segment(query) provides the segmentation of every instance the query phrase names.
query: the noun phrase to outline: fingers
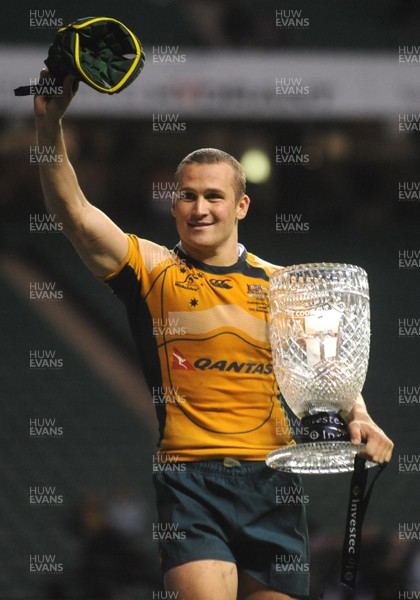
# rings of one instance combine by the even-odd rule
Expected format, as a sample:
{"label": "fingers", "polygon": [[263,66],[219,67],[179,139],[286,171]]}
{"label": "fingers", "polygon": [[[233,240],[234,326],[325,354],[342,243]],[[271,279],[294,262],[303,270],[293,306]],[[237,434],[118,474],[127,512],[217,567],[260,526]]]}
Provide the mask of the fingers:
{"label": "fingers", "polygon": [[377,463],[382,465],[390,462],[392,454],[392,447],[393,449],[392,441],[390,447],[385,443],[378,443],[370,439],[367,443],[364,451],[359,453],[360,457]]}
{"label": "fingers", "polygon": [[64,96],[69,99],[73,98],[76,93],[77,93],[79,85],[79,81],[74,75],[70,74],[66,75],[63,82],[59,86],[55,78],[51,75],[47,67],[41,69],[39,80],[41,84],[48,82],[52,83],[52,87],[56,89],[56,93],[55,96]]}
{"label": "fingers", "polygon": [[366,444],[365,449],[359,455],[363,458],[382,464],[386,464],[391,460],[394,444],[388,437],[376,424],[363,421],[354,421],[349,424],[349,431],[352,444],[358,445],[364,441]]}
{"label": "fingers", "polygon": [[46,67],[41,69],[39,77],[39,94],[48,98],[52,96],[56,97],[62,93],[57,83],[55,78],[49,71]]}
{"label": "fingers", "polygon": [[76,94],[78,90],[79,82],[75,76],[70,74],[65,77],[63,85],[63,92],[65,96],[71,98]]}
{"label": "fingers", "polygon": [[49,70],[45,67],[43,67],[40,72],[40,76],[39,78],[41,82],[48,78],[49,76]]}
{"label": "fingers", "polygon": [[78,88],[78,81],[74,74],[67,75],[63,81],[57,81],[51,74],[47,67],[41,69],[39,79],[40,83],[37,90],[38,94],[34,96],[34,109],[37,119],[49,120],[56,121],[62,118],[76,93]]}
{"label": "fingers", "polygon": [[357,421],[353,421],[348,424],[348,428],[350,436],[351,441],[353,445],[360,445],[362,442],[360,428],[360,426]]}

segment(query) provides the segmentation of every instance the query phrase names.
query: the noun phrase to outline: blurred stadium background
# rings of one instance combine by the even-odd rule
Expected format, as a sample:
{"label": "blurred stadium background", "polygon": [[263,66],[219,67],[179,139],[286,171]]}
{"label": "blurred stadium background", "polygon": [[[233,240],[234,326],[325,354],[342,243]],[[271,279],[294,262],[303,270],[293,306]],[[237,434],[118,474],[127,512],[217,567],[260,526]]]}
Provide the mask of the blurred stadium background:
{"label": "blurred stadium background", "polygon": [[[23,0],[16,4],[7,0],[7,10],[0,21],[1,64],[0,105],[0,270],[2,403],[0,526],[0,597],[9,600],[85,599],[138,600],[165,597],[160,585],[157,545],[152,538],[154,512],[151,476],[157,431],[151,398],[144,386],[122,307],[84,268],[67,241],[50,223],[42,227],[45,215],[36,166],[31,163],[30,147],[35,145],[31,98],[14,98],[12,89],[37,77],[55,28],[83,16],[112,16],[125,22],[141,39],[147,55],[144,72],[123,94],[107,98],[82,85],[64,123],[71,157],[87,197],[126,230],[169,246],[178,240],[169,212],[171,176],[179,160],[193,148],[217,146],[240,158],[252,150],[248,191],[253,201],[250,216],[240,229],[241,241],[253,252],[276,264],[322,261],[354,262],[369,271],[372,302],[372,351],[364,394],[372,415],[396,443],[395,458],[378,482],[366,519],[359,588],[354,594],[331,582],[324,598],[390,599],[415,598],[420,594],[419,499],[418,443],[420,426],[419,297],[420,136],[415,124],[420,112],[420,72],[418,39],[420,7],[416,0],[324,1],[145,0],[141,3],[75,0],[71,3]],[[314,594],[341,547],[350,477],[344,476],[305,478],[313,555],[312,578]],[[276,79],[295,77],[310,93],[281,97],[276,91]],[[30,285],[50,286],[63,299],[39,302],[30,299]],[[50,352],[48,368],[31,368],[30,357]],[[30,563],[41,564],[47,555],[54,566],[44,575],[31,571]],[[46,498],[44,505],[31,502],[37,495]]]}

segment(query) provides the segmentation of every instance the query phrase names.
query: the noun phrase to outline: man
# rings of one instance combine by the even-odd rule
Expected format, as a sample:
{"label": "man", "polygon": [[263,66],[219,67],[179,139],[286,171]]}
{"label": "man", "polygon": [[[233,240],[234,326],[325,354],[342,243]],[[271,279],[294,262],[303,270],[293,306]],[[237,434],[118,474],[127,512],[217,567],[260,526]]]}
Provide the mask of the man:
{"label": "man", "polygon": [[[159,520],[163,533],[171,529],[179,534],[177,542],[162,534],[161,555],[166,590],[181,600],[281,600],[308,595],[308,549],[304,505],[276,506],[276,488],[298,486],[299,480],[295,475],[278,473],[265,466],[264,456],[276,447],[293,443],[272,370],[268,330],[267,282],[275,267],[249,253],[238,242],[238,222],[246,217],[250,202],[245,192],[245,179],[240,164],[227,153],[209,148],[193,152],[181,162],[176,174],[178,191],[171,208],[181,241],[173,251],[125,233],[84,197],[66,154],[60,121],[74,93],[72,77],[65,78],[63,95],[58,98],[34,98],[39,145],[55,146],[56,152],[65,158],[58,166],[41,165],[41,179],[47,207],[63,225],[65,232],[88,267],[99,278],[107,282],[126,305],[131,326],[150,388],[163,390],[165,401],[157,407],[160,434],[158,460],[176,463],[184,468],[155,474]],[[393,442],[372,422],[360,397],[348,417],[352,443],[366,442],[365,456],[381,464],[390,460]],[[303,567],[297,572],[276,567],[296,561]]]}

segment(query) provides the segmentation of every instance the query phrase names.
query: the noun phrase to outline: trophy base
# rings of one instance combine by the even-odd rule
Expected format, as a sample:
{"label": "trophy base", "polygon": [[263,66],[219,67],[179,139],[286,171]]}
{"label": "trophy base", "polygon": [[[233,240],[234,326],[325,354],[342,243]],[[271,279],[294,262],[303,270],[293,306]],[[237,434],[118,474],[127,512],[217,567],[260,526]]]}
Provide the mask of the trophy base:
{"label": "trophy base", "polygon": [[[265,462],[270,467],[282,471],[303,474],[328,474],[349,472],[354,470],[354,458],[356,454],[364,450],[366,444],[361,444],[356,446],[347,441],[326,441],[324,442],[298,443],[295,445],[277,449],[267,455]],[[377,463],[366,461],[366,467],[374,467]]]}

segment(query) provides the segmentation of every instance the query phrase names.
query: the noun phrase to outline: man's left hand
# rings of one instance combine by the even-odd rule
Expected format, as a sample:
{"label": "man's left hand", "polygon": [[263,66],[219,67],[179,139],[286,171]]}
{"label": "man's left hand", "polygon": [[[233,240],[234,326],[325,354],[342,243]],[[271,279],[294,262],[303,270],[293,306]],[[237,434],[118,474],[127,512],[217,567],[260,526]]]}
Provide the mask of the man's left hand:
{"label": "man's left hand", "polygon": [[366,405],[360,395],[356,402],[346,418],[352,444],[357,445],[364,443],[366,444],[364,451],[359,453],[359,457],[381,464],[386,464],[391,460],[394,444],[388,437],[371,418],[366,409]]}

